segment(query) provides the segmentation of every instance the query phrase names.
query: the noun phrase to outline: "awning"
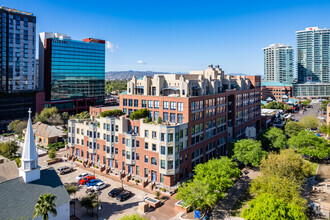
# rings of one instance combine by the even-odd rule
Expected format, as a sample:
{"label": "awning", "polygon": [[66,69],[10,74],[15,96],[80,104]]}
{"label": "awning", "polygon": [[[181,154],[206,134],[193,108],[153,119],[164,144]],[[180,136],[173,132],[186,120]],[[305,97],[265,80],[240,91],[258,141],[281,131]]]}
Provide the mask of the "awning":
{"label": "awning", "polygon": [[267,101],[271,101],[274,100],[270,97],[269,97],[265,100]]}
{"label": "awning", "polygon": [[179,88],[175,87],[168,87],[161,89],[164,90],[177,90],[175,91],[181,90]]}

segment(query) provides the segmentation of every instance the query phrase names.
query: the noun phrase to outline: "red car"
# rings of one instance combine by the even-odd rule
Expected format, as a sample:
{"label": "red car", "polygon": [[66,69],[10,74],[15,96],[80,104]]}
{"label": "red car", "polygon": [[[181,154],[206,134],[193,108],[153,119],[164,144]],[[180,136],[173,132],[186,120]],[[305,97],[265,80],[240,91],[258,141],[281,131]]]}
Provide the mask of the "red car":
{"label": "red car", "polygon": [[83,185],[89,182],[90,180],[95,179],[95,176],[88,176],[84,178],[79,181],[79,184],[82,185]]}

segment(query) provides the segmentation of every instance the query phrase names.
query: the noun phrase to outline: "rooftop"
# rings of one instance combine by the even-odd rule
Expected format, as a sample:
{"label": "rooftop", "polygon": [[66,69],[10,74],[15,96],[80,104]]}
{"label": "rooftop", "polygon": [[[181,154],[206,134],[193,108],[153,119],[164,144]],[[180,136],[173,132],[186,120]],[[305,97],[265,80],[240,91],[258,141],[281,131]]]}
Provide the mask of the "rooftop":
{"label": "rooftop", "polygon": [[283,83],[275,81],[262,81],[261,84],[261,86],[276,86],[280,87],[291,86],[291,84],[287,83]]}
{"label": "rooftop", "polygon": [[7,7],[1,6],[1,9],[5,10],[9,12],[16,13],[20,14],[25,15],[33,16],[33,13],[21,11],[16,9],[9,8]]}
{"label": "rooftop", "polygon": [[0,210],[5,210],[0,213],[0,219],[33,219],[34,207],[38,199],[38,196],[42,194],[49,193],[57,196],[55,203],[57,207],[61,206],[70,201],[70,197],[62,183],[56,172],[52,167],[47,169],[41,170],[40,179],[27,183],[25,183],[22,177],[20,177],[0,183],[0,194],[2,198],[6,198],[0,200]]}
{"label": "rooftop", "polygon": [[49,125],[39,122],[37,122],[32,126],[34,135],[38,136],[47,137],[45,138],[60,137],[64,137],[68,134],[66,134],[61,126],[53,126]]}

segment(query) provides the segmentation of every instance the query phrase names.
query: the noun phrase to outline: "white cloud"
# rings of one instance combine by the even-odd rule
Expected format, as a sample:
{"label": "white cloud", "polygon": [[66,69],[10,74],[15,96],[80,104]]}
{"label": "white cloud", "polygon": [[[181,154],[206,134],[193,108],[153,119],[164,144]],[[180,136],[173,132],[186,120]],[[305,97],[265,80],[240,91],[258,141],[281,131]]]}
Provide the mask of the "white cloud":
{"label": "white cloud", "polygon": [[138,60],[137,63],[138,64],[147,64],[142,60]]}
{"label": "white cloud", "polygon": [[110,50],[111,53],[112,51],[112,53],[116,51],[119,47],[118,46],[114,44],[109,41],[106,41],[106,49]]}

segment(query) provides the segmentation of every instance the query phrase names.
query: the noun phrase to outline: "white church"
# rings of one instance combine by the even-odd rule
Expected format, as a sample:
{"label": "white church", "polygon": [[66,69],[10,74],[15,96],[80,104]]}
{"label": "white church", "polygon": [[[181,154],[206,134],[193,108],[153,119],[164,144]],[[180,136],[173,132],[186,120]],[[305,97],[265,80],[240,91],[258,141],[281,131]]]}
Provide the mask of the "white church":
{"label": "white church", "polygon": [[[31,115],[31,110],[29,110],[29,117],[26,132],[25,139],[21,161],[21,167],[19,168],[19,177],[8,180],[4,182],[0,183],[0,193],[1,197],[0,202],[0,219],[33,219],[34,207],[40,195],[50,193],[56,196],[55,203],[57,211],[57,216],[55,217],[51,214],[49,214],[49,220],[70,220],[70,201],[71,199],[59,177],[53,168],[41,169],[38,163],[38,157],[35,144],[32,126]],[[41,219],[40,215],[35,219]]]}

